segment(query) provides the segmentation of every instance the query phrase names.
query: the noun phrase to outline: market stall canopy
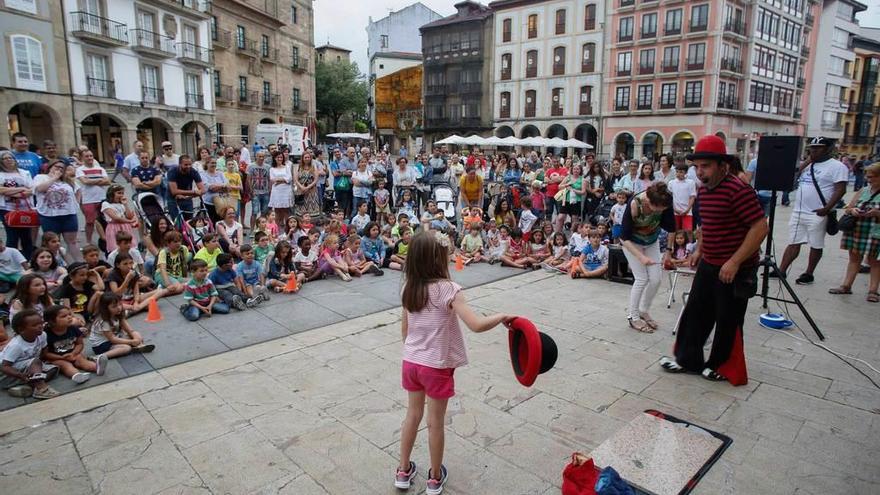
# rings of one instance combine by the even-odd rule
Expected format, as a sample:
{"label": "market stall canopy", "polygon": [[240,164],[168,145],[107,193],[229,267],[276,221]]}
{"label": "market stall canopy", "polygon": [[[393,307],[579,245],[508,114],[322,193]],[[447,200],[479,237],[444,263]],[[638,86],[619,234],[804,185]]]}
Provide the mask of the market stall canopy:
{"label": "market stall canopy", "polygon": [[453,135],[438,141],[433,144],[457,145],[462,144],[463,139],[460,135],[453,134]]}
{"label": "market stall canopy", "polygon": [[372,136],[368,133],[332,133],[325,136],[331,138],[346,139],[350,139],[371,140]]}
{"label": "market stall canopy", "polygon": [[565,142],[565,147],[577,148],[588,149],[592,149],[595,148],[591,145],[582,141],[575,139],[566,139]]}

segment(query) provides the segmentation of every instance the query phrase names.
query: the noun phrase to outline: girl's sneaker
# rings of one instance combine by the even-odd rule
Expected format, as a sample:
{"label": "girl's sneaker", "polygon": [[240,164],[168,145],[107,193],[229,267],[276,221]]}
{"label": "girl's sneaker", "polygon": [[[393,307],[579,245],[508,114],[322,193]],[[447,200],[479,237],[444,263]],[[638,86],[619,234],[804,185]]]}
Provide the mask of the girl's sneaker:
{"label": "girl's sneaker", "polygon": [[412,481],[415,477],[417,472],[416,465],[415,463],[411,461],[409,471],[405,472],[399,469],[398,468],[396,472],[395,487],[399,489],[408,489],[411,487]]}
{"label": "girl's sneaker", "polygon": [[439,480],[433,479],[430,468],[428,472],[428,477],[426,489],[426,495],[440,495],[442,491],[448,476],[447,470],[445,466],[441,464],[441,476]]}
{"label": "girl's sneaker", "polygon": [[101,376],[105,373],[108,362],[108,358],[106,354],[101,354],[93,358],[96,365],[96,375]]}
{"label": "girl's sneaker", "polygon": [[75,383],[79,384],[83,383],[87,381],[91,378],[91,374],[86,372],[79,372],[74,374],[71,378],[71,380]]}

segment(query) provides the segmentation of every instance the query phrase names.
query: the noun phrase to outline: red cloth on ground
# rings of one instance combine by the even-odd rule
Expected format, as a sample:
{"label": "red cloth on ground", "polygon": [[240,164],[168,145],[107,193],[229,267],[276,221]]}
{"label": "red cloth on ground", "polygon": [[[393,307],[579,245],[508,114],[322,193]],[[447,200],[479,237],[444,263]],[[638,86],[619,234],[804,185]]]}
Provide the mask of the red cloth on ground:
{"label": "red cloth on ground", "polygon": [[577,463],[578,452],[572,455],[572,461],[565,467],[563,472],[562,495],[595,495],[595,485],[599,475],[591,458],[579,465]]}

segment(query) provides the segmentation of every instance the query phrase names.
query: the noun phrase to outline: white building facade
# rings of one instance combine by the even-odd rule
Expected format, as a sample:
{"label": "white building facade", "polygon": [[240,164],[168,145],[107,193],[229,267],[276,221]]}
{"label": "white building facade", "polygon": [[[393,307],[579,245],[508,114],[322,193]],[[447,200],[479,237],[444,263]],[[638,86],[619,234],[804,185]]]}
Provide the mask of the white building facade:
{"label": "white building facade", "polygon": [[211,75],[213,55],[211,48],[211,2],[195,0],[166,1],[101,0],[63,0],[64,18],[68,50],[76,139],[92,148],[102,163],[110,163],[115,148],[121,148],[127,153],[134,139],[142,140],[147,150],[158,152],[162,141],[171,141],[177,153],[194,153],[198,145],[205,145],[211,141],[210,131],[213,127],[214,98]]}
{"label": "white building facade", "polygon": [[853,100],[850,94],[852,65],[856,57],[853,47],[853,38],[859,34],[859,26],[855,16],[859,12],[866,10],[867,6],[854,0],[825,0],[816,24],[817,36],[815,60],[810,77],[812,82],[809,101],[807,127],[807,136],[823,136],[842,140],[844,134],[843,119],[848,110],[848,104]]}
{"label": "white building facade", "polygon": [[[419,2],[416,2],[379,20],[373,21],[371,17],[366,28],[368,37],[367,56],[368,62],[369,102],[370,120],[375,126],[375,80],[380,77],[421,63],[422,44],[419,27],[444,17]],[[389,56],[383,56],[384,52]]]}
{"label": "white building facade", "polygon": [[489,4],[495,11],[493,91],[495,132],[496,136],[577,138],[596,147],[599,141],[602,89],[604,2],[593,0],[502,0]]}

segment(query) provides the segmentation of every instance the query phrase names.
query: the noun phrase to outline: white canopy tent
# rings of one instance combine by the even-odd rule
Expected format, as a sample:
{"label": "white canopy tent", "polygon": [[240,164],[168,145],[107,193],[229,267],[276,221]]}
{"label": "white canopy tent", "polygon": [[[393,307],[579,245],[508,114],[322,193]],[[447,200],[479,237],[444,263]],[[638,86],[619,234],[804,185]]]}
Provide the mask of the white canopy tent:
{"label": "white canopy tent", "polygon": [[439,144],[465,146],[505,146],[510,147],[517,146],[540,147],[593,149],[593,146],[577,139],[546,138],[537,136],[536,137],[518,138],[511,136],[501,138],[493,136],[486,138],[477,135],[465,137],[454,134],[434,143]]}
{"label": "white canopy tent", "polygon": [[464,138],[456,134],[452,135],[434,143],[435,144],[459,145],[463,143]]}
{"label": "white canopy tent", "polygon": [[332,133],[325,136],[331,138],[346,139],[350,139],[371,140],[372,136],[368,133]]}

